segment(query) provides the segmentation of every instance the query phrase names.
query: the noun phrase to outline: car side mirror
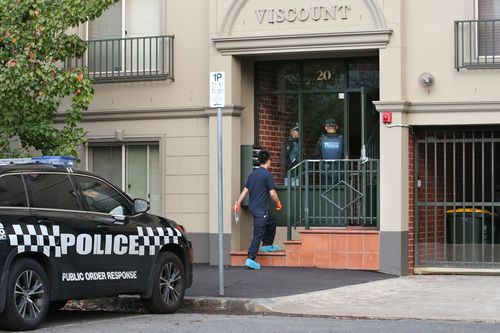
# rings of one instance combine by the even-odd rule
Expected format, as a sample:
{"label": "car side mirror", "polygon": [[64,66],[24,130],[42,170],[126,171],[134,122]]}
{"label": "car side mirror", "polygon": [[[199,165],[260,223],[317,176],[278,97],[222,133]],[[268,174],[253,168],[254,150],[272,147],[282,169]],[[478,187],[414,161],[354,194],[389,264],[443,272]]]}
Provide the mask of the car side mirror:
{"label": "car side mirror", "polygon": [[143,199],[134,199],[134,210],[136,214],[143,213],[147,212],[149,210],[150,206],[149,202]]}

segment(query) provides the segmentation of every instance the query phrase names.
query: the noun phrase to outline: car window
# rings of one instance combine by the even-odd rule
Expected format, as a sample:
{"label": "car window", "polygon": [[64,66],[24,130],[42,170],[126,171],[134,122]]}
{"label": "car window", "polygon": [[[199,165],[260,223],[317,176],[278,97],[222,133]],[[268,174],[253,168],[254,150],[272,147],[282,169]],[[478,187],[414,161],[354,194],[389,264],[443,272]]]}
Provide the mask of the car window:
{"label": "car window", "polygon": [[23,182],[21,175],[9,175],[7,176],[0,177],[0,206],[9,207],[27,207],[27,199]]}
{"label": "car window", "polygon": [[133,211],[132,205],[123,195],[107,184],[95,178],[83,176],[75,176],[75,180],[79,185],[82,191],[83,196],[88,205],[88,209],[94,212],[107,213],[113,215],[132,215]]}
{"label": "car window", "polygon": [[38,207],[43,208],[74,210],[80,210],[80,208],[74,188],[67,174],[34,173],[28,175],[32,190],[37,199]]}

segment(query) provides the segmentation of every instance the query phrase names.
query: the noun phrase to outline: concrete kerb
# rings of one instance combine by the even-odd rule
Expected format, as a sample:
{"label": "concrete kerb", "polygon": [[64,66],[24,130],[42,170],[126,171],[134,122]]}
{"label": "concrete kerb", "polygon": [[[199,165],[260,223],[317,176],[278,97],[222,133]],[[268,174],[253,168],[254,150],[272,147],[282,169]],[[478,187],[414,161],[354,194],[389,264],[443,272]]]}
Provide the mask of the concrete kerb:
{"label": "concrete kerb", "polygon": [[187,297],[184,301],[182,308],[183,310],[197,312],[214,312],[247,313],[251,313],[255,312],[256,306],[255,307],[256,300],[254,299],[239,298],[207,297]]}
{"label": "concrete kerb", "polygon": [[[258,307],[255,299],[216,297],[185,297],[184,301],[181,308],[182,311],[197,312],[217,312],[240,313],[254,313]],[[147,313],[139,297],[135,296],[123,296],[119,297],[115,297],[84,300],[70,300],[63,309],[73,311],[97,311],[120,312],[143,313]]]}

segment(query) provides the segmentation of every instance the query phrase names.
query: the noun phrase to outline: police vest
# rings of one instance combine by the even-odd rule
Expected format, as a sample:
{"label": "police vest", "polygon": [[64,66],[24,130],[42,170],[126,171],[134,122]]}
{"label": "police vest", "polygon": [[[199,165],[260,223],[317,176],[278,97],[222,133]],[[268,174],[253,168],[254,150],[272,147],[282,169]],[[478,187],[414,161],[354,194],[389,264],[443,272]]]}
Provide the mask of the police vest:
{"label": "police vest", "polygon": [[321,140],[321,151],[323,159],[343,159],[343,135],[328,136],[330,135],[322,135]]}

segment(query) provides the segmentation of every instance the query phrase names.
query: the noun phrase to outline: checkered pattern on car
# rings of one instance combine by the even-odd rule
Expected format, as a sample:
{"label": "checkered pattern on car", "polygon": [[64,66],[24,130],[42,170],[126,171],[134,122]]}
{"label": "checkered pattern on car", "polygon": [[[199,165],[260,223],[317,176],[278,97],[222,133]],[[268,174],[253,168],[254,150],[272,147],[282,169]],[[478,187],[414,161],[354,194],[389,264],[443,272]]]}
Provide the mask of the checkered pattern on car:
{"label": "checkered pattern on car", "polygon": [[154,228],[150,227],[137,227],[139,238],[139,246],[138,250],[140,255],[144,255],[149,248],[148,255],[154,255],[159,248],[166,244],[172,244],[170,243],[178,244],[178,239],[181,235],[180,230],[174,229],[168,227],[164,228],[158,227]]}
{"label": "checkered pattern on car", "polygon": [[[60,237],[61,237],[60,227],[56,225],[51,226],[41,225],[13,225],[14,234],[9,234],[9,239],[11,246],[17,247],[18,253],[27,252],[40,252],[47,256],[61,257]],[[137,227],[137,235],[127,235],[130,237],[134,236],[137,237],[138,251],[138,255],[155,255],[160,248],[167,244],[178,244],[179,238],[182,234],[179,230],[167,227],[164,228],[160,227]]]}
{"label": "checkered pattern on car", "polygon": [[61,257],[60,236],[60,228],[56,225],[49,226],[43,225],[13,225],[14,234],[9,234],[9,239],[11,246],[17,246],[18,253],[27,252],[39,252],[44,254],[47,256]]}

